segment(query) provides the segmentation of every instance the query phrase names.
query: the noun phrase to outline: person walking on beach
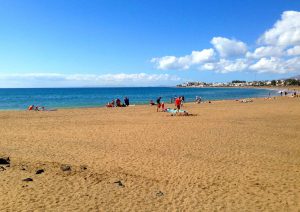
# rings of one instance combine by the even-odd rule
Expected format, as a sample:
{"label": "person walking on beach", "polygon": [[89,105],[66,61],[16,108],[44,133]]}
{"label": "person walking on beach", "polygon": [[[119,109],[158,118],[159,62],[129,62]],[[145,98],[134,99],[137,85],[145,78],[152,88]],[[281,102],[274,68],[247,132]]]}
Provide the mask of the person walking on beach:
{"label": "person walking on beach", "polygon": [[161,106],[161,97],[158,97],[156,101],[157,105],[157,112],[158,112]]}

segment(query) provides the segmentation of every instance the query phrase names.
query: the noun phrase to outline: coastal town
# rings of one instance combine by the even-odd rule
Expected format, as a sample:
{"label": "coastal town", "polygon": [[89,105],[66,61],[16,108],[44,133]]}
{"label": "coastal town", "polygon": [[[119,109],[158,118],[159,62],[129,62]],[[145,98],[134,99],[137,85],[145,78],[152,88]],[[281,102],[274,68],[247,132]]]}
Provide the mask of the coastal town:
{"label": "coastal town", "polygon": [[249,87],[254,86],[252,87],[259,86],[276,86],[280,87],[287,86],[300,86],[300,76],[298,76],[291,78],[287,79],[275,80],[253,81],[248,81],[234,80],[230,82],[211,82],[213,83],[201,82],[197,81],[193,82],[187,82],[180,84],[176,85],[176,87]]}

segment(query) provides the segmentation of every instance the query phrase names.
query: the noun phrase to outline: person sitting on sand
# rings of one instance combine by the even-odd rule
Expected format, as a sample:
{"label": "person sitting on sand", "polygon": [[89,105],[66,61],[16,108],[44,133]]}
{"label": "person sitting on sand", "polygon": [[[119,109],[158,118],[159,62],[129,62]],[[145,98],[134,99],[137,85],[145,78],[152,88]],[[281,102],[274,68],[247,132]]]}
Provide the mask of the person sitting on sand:
{"label": "person sitting on sand", "polygon": [[46,110],[44,106],[37,106],[37,110],[40,111],[45,111]]}
{"label": "person sitting on sand", "polygon": [[293,97],[297,97],[297,93],[294,89]]}
{"label": "person sitting on sand", "polygon": [[201,101],[201,97],[197,96],[196,97],[195,102],[198,104],[200,104],[202,100]]}
{"label": "person sitting on sand", "polygon": [[34,110],[35,106],[34,105],[30,105],[28,108],[29,111]]}
{"label": "person sitting on sand", "polygon": [[114,107],[115,105],[115,101],[113,99],[112,101],[107,103],[106,106],[107,107]]}
{"label": "person sitting on sand", "polygon": [[121,101],[118,97],[116,100],[116,107],[122,107]]}
{"label": "person sitting on sand", "polygon": [[129,99],[130,98],[126,97],[125,96],[124,101],[125,106],[129,106]]}
{"label": "person sitting on sand", "polygon": [[161,97],[158,97],[156,101],[157,105],[157,112],[158,112],[161,106]]}

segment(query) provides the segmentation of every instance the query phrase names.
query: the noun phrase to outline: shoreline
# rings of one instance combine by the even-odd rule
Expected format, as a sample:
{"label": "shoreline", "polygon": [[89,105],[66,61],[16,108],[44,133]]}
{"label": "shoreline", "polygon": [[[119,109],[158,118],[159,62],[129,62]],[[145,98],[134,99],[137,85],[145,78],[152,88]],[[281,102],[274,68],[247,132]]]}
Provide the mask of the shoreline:
{"label": "shoreline", "polygon": [[[104,105],[96,105],[90,106],[92,105],[88,106],[77,106],[59,107],[50,107],[49,111],[50,110],[53,109],[57,110],[61,110],[61,109],[65,110],[72,109],[76,109],[95,108],[100,108],[107,107]],[[265,98],[269,96],[267,94],[263,96],[245,97],[236,98],[232,98],[208,99],[204,99],[204,102],[209,101],[213,101],[211,102],[218,101],[224,101],[228,100],[228,101],[232,100],[241,99],[245,99],[249,98],[253,99],[260,98]],[[265,87],[261,88],[255,87],[204,87],[207,88],[212,88],[216,89],[220,88],[224,88],[243,89],[253,89],[270,90],[275,91],[276,89],[267,88]],[[27,111],[27,109],[25,108],[23,109],[0,109],[0,113],[4,111]],[[133,103],[135,104],[130,104],[136,106],[149,105],[149,103]],[[174,103],[170,103],[170,99],[166,99],[168,100],[163,102],[165,102],[165,104],[172,104]],[[195,101],[187,101],[184,103],[192,103]],[[275,95],[271,95],[271,97],[277,96]],[[201,89],[200,86],[199,89]],[[45,106],[46,108],[48,107],[46,106]],[[195,87],[190,87],[193,88]]]}
{"label": "shoreline", "polygon": [[208,86],[206,87],[175,87],[178,88],[200,88],[198,89],[205,88],[226,88],[241,89],[245,88],[250,89],[258,89],[275,90],[295,90],[300,91],[300,86],[220,86],[212,87]]}
{"label": "shoreline", "polygon": [[[88,109],[103,108],[107,108],[106,105],[102,105],[104,106],[92,106],[74,107],[58,107],[54,109],[52,109],[36,111],[35,112],[54,112],[58,110],[62,110],[83,109]],[[202,103],[199,104],[209,103],[208,102],[208,101],[212,102],[231,101],[235,101],[245,99],[265,99],[267,96],[263,97],[250,97],[234,99],[212,99],[202,100]],[[0,109],[0,113],[3,112],[7,111],[8,112],[13,112],[28,111],[30,110],[24,109],[6,109],[4,110]],[[152,106],[146,103],[144,104],[130,104],[128,107],[150,106]],[[193,101],[185,101],[184,104],[191,104],[196,103]],[[164,102],[166,106],[167,105],[174,105],[174,103],[166,102]],[[113,107],[110,109],[115,108],[128,108],[126,107]],[[272,95],[269,97],[281,97],[279,96],[272,96]],[[154,108],[157,105],[153,105]]]}
{"label": "shoreline", "polygon": [[[245,99],[259,100],[263,100],[268,98],[268,96],[264,96],[266,97],[250,97],[235,99],[211,99],[205,100],[200,103],[199,102],[200,105],[205,104],[209,104],[208,102],[210,101],[211,103],[216,102],[234,102]],[[53,110],[47,110],[41,111],[43,110],[37,111],[32,111],[35,112],[54,112],[60,110],[74,110],[91,109],[108,108],[104,105],[102,106],[97,106],[91,107],[93,106],[79,107],[62,107],[56,108]],[[146,104],[132,104],[127,107],[109,107],[110,109],[117,108],[128,108],[145,106],[154,107],[156,108],[156,105],[151,105],[144,103]],[[0,114],[2,112],[13,112],[30,111],[26,109],[22,110],[6,109],[8,110],[0,110]],[[272,96],[271,94],[270,98],[273,99],[277,97],[282,98],[288,97],[291,98],[288,96]],[[198,104],[193,101],[188,101],[183,103],[184,105],[187,104]],[[174,105],[174,101],[173,103],[168,102],[164,102],[166,106]]]}

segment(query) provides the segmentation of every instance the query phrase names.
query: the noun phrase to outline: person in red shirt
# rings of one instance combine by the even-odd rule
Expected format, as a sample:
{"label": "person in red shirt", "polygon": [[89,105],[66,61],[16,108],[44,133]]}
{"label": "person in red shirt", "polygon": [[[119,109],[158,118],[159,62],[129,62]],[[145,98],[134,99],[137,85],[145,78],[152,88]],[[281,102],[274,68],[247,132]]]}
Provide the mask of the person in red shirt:
{"label": "person in red shirt", "polygon": [[181,103],[181,99],[179,96],[177,99],[176,97],[175,104],[175,105],[178,111],[180,110]]}
{"label": "person in red shirt", "polygon": [[34,110],[34,105],[30,105],[28,108],[28,110]]}

